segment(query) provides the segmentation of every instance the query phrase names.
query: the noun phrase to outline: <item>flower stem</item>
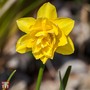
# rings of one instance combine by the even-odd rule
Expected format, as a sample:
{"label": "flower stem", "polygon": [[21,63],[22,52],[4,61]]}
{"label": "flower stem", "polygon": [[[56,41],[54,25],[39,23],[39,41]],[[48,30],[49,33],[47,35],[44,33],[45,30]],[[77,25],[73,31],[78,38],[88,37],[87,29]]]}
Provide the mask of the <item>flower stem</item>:
{"label": "flower stem", "polygon": [[[12,78],[16,71],[15,69],[10,75],[6,82],[10,82],[11,78]],[[4,90],[6,90],[6,88],[1,89]]]}
{"label": "flower stem", "polygon": [[11,74],[7,80],[7,82],[9,82],[14,74],[15,74],[16,70],[14,70]]}
{"label": "flower stem", "polygon": [[45,64],[41,63],[41,65],[39,71],[38,77],[36,85],[36,89],[34,90],[40,90],[41,81],[42,79],[43,73],[45,66]]}

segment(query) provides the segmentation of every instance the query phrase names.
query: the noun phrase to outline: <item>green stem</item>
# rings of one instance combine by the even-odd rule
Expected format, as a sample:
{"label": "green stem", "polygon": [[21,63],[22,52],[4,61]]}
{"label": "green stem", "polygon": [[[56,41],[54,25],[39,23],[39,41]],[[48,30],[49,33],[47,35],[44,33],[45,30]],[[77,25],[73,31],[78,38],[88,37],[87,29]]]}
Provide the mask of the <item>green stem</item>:
{"label": "green stem", "polygon": [[16,70],[14,70],[10,75],[8,79],[7,78],[7,82],[9,82],[14,74],[15,74]]}
{"label": "green stem", "polygon": [[39,71],[38,77],[36,85],[36,89],[34,90],[40,90],[41,81],[42,79],[43,73],[45,66],[45,64],[41,64]]}
{"label": "green stem", "polygon": [[[8,79],[7,78],[7,82],[10,82],[11,79],[14,74],[15,74],[16,70],[14,70],[10,75]],[[6,90],[4,87],[3,90]]]}

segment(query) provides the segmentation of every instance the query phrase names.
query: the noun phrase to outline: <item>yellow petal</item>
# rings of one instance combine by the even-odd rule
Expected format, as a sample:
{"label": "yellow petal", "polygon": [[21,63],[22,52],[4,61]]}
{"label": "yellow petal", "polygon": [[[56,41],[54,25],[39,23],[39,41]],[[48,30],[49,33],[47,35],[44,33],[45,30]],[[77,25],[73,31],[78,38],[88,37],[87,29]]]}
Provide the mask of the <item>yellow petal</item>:
{"label": "yellow petal", "polygon": [[35,58],[38,59],[42,58],[43,56],[43,54],[41,52],[35,53],[32,52]]}
{"label": "yellow petal", "polygon": [[74,46],[72,41],[69,37],[67,38],[68,42],[66,45],[58,47],[56,51],[56,52],[64,55],[68,55],[73,53],[74,51]]}
{"label": "yellow petal", "polygon": [[32,49],[33,53],[38,53],[41,49],[40,45],[37,45],[35,44]]}
{"label": "yellow petal", "polygon": [[[62,46],[64,45],[67,44],[67,39],[63,32],[62,32],[61,37],[59,38],[59,43],[58,43],[58,46]],[[60,35],[59,36],[60,36]]]}
{"label": "yellow petal", "polygon": [[43,38],[44,37],[38,37],[37,42],[36,40],[36,45],[39,45],[41,42]]}
{"label": "yellow petal", "polygon": [[43,40],[42,39],[41,47],[44,48],[49,45],[49,42],[48,41],[46,42]]}
{"label": "yellow petal", "polygon": [[54,20],[54,24],[55,22],[56,26],[57,24],[61,31],[62,30],[66,36],[67,35],[70,33],[74,26],[74,20],[73,20],[69,18],[61,18]]}
{"label": "yellow petal", "polygon": [[48,3],[43,4],[38,11],[37,16],[37,18],[53,18],[51,19],[55,18],[53,19],[57,18],[57,15],[55,6],[48,2]]}
{"label": "yellow petal", "polygon": [[52,46],[50,46],[52,47],[48,46],[42,49],[42,54],[43,52],[44,56],[51,58],[53,54]]}
{"label": "yellow petal", "polygon": [[46,36],[48,34],[43,31],[39,31],[41,32],[37,32],[35,35],[36,37],[41,36]]}
{"label": "yellow petal", "polygon": [[16,21],[18,26],[20,30],[26,33],[29,33],[30,29],[31,26],[35,24],[35,19],[31,17],[27,17],[29,18],[21,18]]}
{"label": "yellow petal", "polygon": [[40,59],[43,63],[44,65],[48,59],[48,58],[44,56],[41,58]]}
{"label": "yellow petal", "polygon": [[52,31],[56,34],[54,35],[58,35],[59,31],[58,32],[59,28],[57,27],[53,24],[52,23],[53,29],[50,30]]}
{"label": "yellow petal", "polygon": [[16,51],[20,53],[24,53],[30,51],[31,49],[32,48],[27,48],[28,39],[26,38],[28,38],[27,35],[25,35],[21,37],[18,41],[16,47]]}
{"label": "yellow petal", "polygon": [[[35,41],[33,38],[29,38],[31,39],[28,39],[27,43],[26,41],[27,48],[32,48],[33,45]],[[29,35],[29,37],[30,37],[30,36]]]}

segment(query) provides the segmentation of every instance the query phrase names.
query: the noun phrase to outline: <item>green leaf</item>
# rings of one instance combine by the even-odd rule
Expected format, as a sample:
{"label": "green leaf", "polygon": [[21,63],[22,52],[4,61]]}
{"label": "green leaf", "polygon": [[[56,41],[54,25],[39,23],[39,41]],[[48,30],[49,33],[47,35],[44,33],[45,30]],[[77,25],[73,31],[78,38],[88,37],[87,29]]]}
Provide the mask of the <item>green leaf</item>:
{"label": "green leaf", "polygon": [[65,89],[68,81],[71,70],[71,66],[68,66],[68,67],[65,74],[63,78],[63,82],[64,88]]}
{"label": "green leaf", "polygon": [[61,72],[59,71],[60,83],[60,90],[64,90],[63,81],[62,82]]}
{"label": "green leaf", "polygon": [[68,67],[62,80],[61,75],[60,71],[59,71],[60,83],[60,90],[65,90],[66,88],[69,77],[71,70],[71,66],[68,66]]}

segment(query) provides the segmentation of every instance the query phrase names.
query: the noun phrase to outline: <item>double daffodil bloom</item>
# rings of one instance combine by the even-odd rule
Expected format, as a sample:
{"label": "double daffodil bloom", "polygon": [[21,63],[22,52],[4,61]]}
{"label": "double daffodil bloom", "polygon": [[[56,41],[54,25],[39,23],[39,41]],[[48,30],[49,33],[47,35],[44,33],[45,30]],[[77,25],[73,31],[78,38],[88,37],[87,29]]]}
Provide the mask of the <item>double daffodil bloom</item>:
{"label": "double daffodil bloom", "polygon": [[19,39],[16,46],[16,51],[20,53],[24,53],[29,51],[33,51],[32,52],[34,56],[37,60],[40,59],[43,63],[44,65],[48,59],[53,59],[55,51],[58,53],[65,55],[68,55],[73,53],[74,51],[74,46],[72,42],[72,41],[69,36],[68,36],[72,29],[73,29],[74,25],[74,20],[73,20],[69,18],[58,18],[57,15],[55,6],[48,2],[48,3],[43,4],[40,8],[37,13],[37,17],[36,19],[32,17],[22,18],[18,20],[17,19],[17,24],[20,30],[26,33],[26,34]]}

